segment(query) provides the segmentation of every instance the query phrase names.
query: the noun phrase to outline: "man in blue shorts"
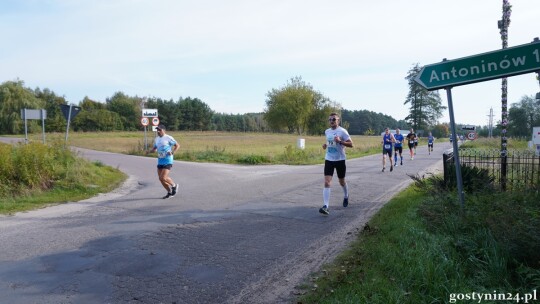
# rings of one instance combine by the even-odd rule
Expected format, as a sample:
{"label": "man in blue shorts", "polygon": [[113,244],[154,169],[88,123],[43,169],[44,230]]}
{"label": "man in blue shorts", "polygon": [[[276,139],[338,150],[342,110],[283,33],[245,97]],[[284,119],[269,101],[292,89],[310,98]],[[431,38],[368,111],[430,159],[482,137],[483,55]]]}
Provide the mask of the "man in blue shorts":
{"label": "man in blue shorts", "polygon": [[395,144],[395,139],[393,135],[389,132],[389,128],[386,128],[382,138],[383,150],[383,156],[382,160],[383,166],[382,172],[385,172],[386,157],[388,154],[388,158],[390,165],[390,169],[391,173],[393,171],[392,156],[392,149],[394,142]]}
{"label": "man in blue shorts", "polygon": [[326,151],[324,171],[324,180],[323,199],[324,205],[319,210],[320,214],[328,215],[329,213],[328,209],[329,205],[331,190],[331,182],[335,170],[344,193],[343,207],[347,207],[349,198],[347,182],[345,181],[346,169],[345,159],[346,161],[345,147],[353,148],[353,143],[347,130],[339,126],[340,118],[337,113],[330,113],[329,120],[330,127],[325,131],[326,141],[321,147]]}
{"label": "man in blue shorts", "polygon": [[395,140],[394,147],[394,166],[398,166],[397,159],[398,152],[399,152],[400,160],[400,165],[403,166],[403,156],[402,154],[403,148],[402,144],[404,140],[404,136],[400,133],[400,129],[396,127],[396,133],[394,136]]}
{"label": "man in blue shorts", "polygon": [[178,150],[180,146],[172,136],[165,134],[166,129],[164,125],[160,125],[156,128],[158,137],[155,138],[153,149],[149,152],[153,152],[157,151],[158,157],[157,171],[159,180],[163,186],[167,191],[167,193],[162,199],[167,199],[176,195],[177,190],[178,186],[169,176],[169,174],[173,164],[173,157],[174,153]]}

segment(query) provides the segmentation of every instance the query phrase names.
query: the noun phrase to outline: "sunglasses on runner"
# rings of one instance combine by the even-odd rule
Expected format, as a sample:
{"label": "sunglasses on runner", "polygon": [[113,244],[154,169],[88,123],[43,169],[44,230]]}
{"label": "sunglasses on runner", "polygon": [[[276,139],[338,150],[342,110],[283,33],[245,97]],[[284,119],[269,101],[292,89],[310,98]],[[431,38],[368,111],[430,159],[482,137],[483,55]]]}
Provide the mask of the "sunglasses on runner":
{"label": "sunglasses on runner", "polygon": [[337,118],[332,118],[328,119],[329,122],[333,122],[337,120]]}

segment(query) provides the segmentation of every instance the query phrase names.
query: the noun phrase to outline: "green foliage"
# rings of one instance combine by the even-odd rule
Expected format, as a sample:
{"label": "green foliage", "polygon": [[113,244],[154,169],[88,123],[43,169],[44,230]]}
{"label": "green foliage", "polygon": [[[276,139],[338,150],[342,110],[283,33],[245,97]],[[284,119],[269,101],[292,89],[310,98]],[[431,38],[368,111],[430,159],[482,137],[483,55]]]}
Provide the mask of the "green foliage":
{"label": "green foliage", "polygon": [[346,123],[349,124],[347,129],[350,134],[379,135],[386,127],[390,127],[392,129],[398,128],[403,129],[408,129],[408,124],[404,121],[398,121],[387,115],[366,110],[355,111],[343,110],[341,115],[342,125]]}
{"label": "green foliage", "polygon": [[370,136],[371,136],[375,135],[375,131],[374,131],[370,128],[366,130],[363,135]]}
{"label": "green foliage", "polygon": [[325,118],[333,111],[337,112],[338,106],[333,103],[319,92],[314,90],[312,86],[306,83],[299,77],[293,77],[285,86],[279,89],[273,89],[267,93],[266,108],[264,117],[271,129],[275,131],[279,131],[294,132],[300,135],[309,132],[321,132],[322,123],[326,125]]}
{"label": "green foliage", "polygon": [[121,116],[118,113],[98,108],[92,108],[85,111],[81,111],[72,122],[71,125],[74,131],[83,131],[87,132],[104,131],[110,131],[123,130],[123,125]]}
{"label": "green foliage", "polygon": [[213,111],[211,109],[208,105],[197,98],[192,98],[188,97],[179,101],[178,106],[179,111],[180,115],[180,130],[186,130],[188,131],[193,130],[204,131],[209,129],[211,120],[213,115]]}
{"label": "green foliage", "polygon": [[447,124],[437,124],[431,128],[432,135],[436,138],[438,139],[445,140],[449,137],[450,132],[449,131],[449,125]]}
{"label": "green foliage", "polygon": [[439,118],[443,116],[443,111],[447,107],[442,105],[442,102],[438,91],[429,91],[423,88],[414,81],[414,78],[420,73],[421,68],[417,62],[408,72],[407,76],[404,78],[408,81],[409,87],[409,92],[404,103],[405,105],[409,104],[409,115],[405,118],[413,128],[415,130],[427,130],[432,126],[436,124]]}
{"label": "green foliage", "polygon": [[540,125],[540,108],[537,102],[533,96],[523,96],[519,102],[511,104],[508,115],[509,121],[508,127],[509,135],[514,136],[520,136],[529,138],[531,136],[532,128]]}
{"label": "green foliage", "polygon": [[310,154],[305,150],[300,149],[289,144],[284,149],[284,153],[280,155],[277,157],[282,163],[287,164],[300,164],[307,163],[310,158]]}
{"label": "green foliage", "polygon": [[[21,116],[21,109],[44,109],[44,103],[41,99],[36,98],[32,90],[24,87],[24,82],[19,80],[16,81],[9,81],[5,82],[0,85],[0,134],[19,134],[24,133],[24,122]],[[38,120],[28,120],[28,128],[29,132],[41,130],[41,124],[36,121]]]}
{"label": "green foliage", "polygon": [[65,149],[61,143],[55,143],[51,145],[44,145],[40,143],[31,143],[15,145],[0,144],[0,199],[0,213],[4,214],[38,208],[48,204],[63,202],[67,200],[77,200],[87,198],[102,192],[110,191],[125,179],[125,175],[118,170],[105,166],[101,162],[91,163],[83,159],[78,158],[71,150]]}
{"label": "green foliage", "polygon": [[61,111],[60,105],[68,103],[63,96],[58,96],[52,91],[48,89],[41,90],[37,87],[34,91],[35,97],[45,102],[45,109],[47,112],[47,117],[45,125],[46,132],[64,132],[66,127],[67,122],[63,115]]}
{"label": "green foliage", "polygon": [[7,145],[0,145],[3,154],[0,170],[0,176],[3,186],[0,194],[8,196],[15,195],[23,195],[28,193],[33,190],[47,190],[53,187],[55,183],[65,177],[65,172],[75,160],[70,151],[66,150],[59,145],[53,146],[47,146],[40,143],[30,143],[28,144],[20,144],[15,146]]}
{"label": "green foliage", "polygon": [[[490,174],[489,170],[475,167],[462,165],[461,170],[463,184],[463,188],[466,193],[472,193],[480,191],[491,191],[496,188],[494,184],[495,178]],[[456,168],[454,164],[449,166],[448,173],[448,179],[445,186],[449,190],[455,190],[457,186]]]}
{"label": "green foliage", "polygon": [[44,145],[40,143],[14,145],[0,144],[0,199],[0,214],[9,213],[37,208],[48,204],[87,198],[102,192],[110,191],[125,179],[125,175],[117,170],[98,163],[90,163],[83,159],[77,158],[75,154],[61,144]]}
{"label": "green foliage", "polygon": [[537,190],[519,193],[479,192],[474,195],[468,195],[465,209],[461,210],[454,191],[449,192],[439,187],[439,180],[429,179],[417,179],[417,184],[402,192],[382,208],[363,229],[357,241],[333,263],[325,266],[322,271],[314,275],[305,287],[305,293],[297,303],[448,303],[453,294],[473,292],[493,294],[493,290],[511,293],[528,293],[537,288],[540,282],[540,207],[540,196]]}
{"label": "green foliage", "polygon": [[247,164],[251,165],[264,164],[270,163],[271,161],[268,157],[260,155],[250,154],[252,155],[244,155],[239,157],[237,161],[241,164]]}
{"label": "green foliage", "polygon": [[116,92],[111,98],[107,98],[106,102],[108,110],[116,113],[120,116],[124,130],[128,131],[131,130],[138,130],[140,125],[140,120],[142,111],[141,106],[141,98],[137,97],[130,97],[121,92]]}
{"label": "green foliage", "polygon": [[[540,231],[540,207],[538,203],[540,196],[538,191],[527,191],[515,193],[493,192],[467,196],[465,210],[461,210],[457,203],[449,197],[441,200],[441,196],[435,196],[425,201],[419,211],[430,230],[450,238],[453,251],[460,256],[461,260],[468,263],[468,274],[475,283],[483,286],[504,287],[511,289],[532,287],[540,281],[540,235],[536,232]],[[507,283],[513,286],[503,286]],[[520,275],[527,272],[526,276]],[[482,275],[478,276],[479,271]]]}

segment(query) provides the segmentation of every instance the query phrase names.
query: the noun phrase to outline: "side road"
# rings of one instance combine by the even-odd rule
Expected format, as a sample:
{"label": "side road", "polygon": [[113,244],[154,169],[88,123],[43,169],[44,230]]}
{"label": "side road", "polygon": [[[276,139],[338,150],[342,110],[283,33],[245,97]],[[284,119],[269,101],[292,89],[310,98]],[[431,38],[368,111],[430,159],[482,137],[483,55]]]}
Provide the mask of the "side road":
{"label": "side road", "polygon": [[179,195],[163,201],[164,190],[157,180],[156,159],[79,149],[80,155],[91,160],[97,160],[126,172],[130,177],[121,189],[83,201],[65,204],[0,218],[0,298],[7,303],[290,303],[294,297],[295,287],[323,264],[329,262],[353,240],[357,231],[394,195],[413,182],[408,176],[427,172],[440,173],[442,166],[442,152],[450,147],[450,143],[436,143],[434,153],[428,156],[426,147],[420,147],[414,160],[404,159],[404,165],[382,173],[381,154],[348,161],[347,176],[350,192],[350,202],[347,208],[341,207],[342,193],[336,178],[333,183],[329,217],[317,213],[322,204],[323,166],[242,166],[218,164],[176,162],[170,175],[180,184]]}

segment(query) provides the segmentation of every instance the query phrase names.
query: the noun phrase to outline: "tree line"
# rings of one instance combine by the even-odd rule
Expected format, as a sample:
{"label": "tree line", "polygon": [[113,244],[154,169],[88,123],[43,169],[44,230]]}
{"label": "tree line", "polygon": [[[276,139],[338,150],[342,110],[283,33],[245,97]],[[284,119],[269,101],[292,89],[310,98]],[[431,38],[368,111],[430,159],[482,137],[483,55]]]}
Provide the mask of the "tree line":
{"label": "tree line", "polygon": [[[348,110],[318,91],[299,77],[292,77],[283,87],[271,89],[266,96],[266,107],[262,113],[231,114],[215,112],[204,102],[198,98],[188,97],[181,97],[176,100],[153,97],[130,96],[118,91],[102,102],[85,97],[78,105],[83,109],[72,121],[70,125],[74,131],[134,131],[144,129],[140,122],[143,108],[153,108],[158,109],[160,121],[173,131],[198,131],[277,132],[317,135],[322,134],[328,126],[326,119],[330,113],[336,112],[341,115],[342,125],[353,135],[378,135],[387,127],[393,129],[398,128],[406,130],[412,127],[424,137],[431,131],[435,137],[447,137],[450,133],[448,124],[441,124],[437,121],[446,107],[442,106],[438,92],[429,92],[416,85],[413,80],[420,69],[419,64],[415,64],[409,71],[405,78],[409,83],[410,88],[403,104],[410,106],[408,116],[402,121],[385,114],[366,110]],[[0,134],[22,134],[24,130],[24,123],[21,117],[21,108],[47,110],[46,132],[65,132],[66,120],[63,116],[60,106],[68,103],[65,98],[48,89],[37,89],[26,88],[22,79],[0,83]],[[536,99],[525,95],[520,102],[512,104],[509,113],[508,131],[510,136],[530,136],[532,126],[540,126],[540,111]],[[41,122],[29,119],[29,132],[41,132]],[[476,127],[480,136],[487,136],[489,132],[488,127]],[[493,136],[499,136],[501,128],[500,121],[492,130]]]}
{"label": "tree line", "polygon": [[[342,115],[342,121],[351,134],[370,134],[371,130],[379,131],[388,126],[406,126],[404,121],[398,121],[387,115],[370,111],[353,111],[340,108],[299,78],[294,78],[289,85],[281,89],[275,89],[269,92],[267,104],[271,104],[274,97],[289,102],[281,94],[292,96],[296,106],[288,104],[280,105],[291,113],[275,113],[270,110],[271,105],[262,113],[229,114],[215,112],[202,99],[189,97],[167,100],[155,97],[129,96],[121,92],[116,92],[103,103],[86,97],[78,104],[82,110],[69,124],[74,131],[134,131],[144,129],[140,122],[143,108],[157,109],[160,121],[172,131],[208,131],[261,132],[293,132],[301,134],[322,134],[328,126],[326,120],[330,112],[337,111]],[[49,89],[32,89],[25,86],[22,80],[0,83],[0,134],[20,134],[24,132],[24,122],[21,116],[21,109],[45,109],[47,113],[45,132],[64,132],[67,124],[60,107],[68,103],[66,99]],[[28,120],[28,132],[41,132],[41,121]],[[307,104],[301,104],[300,100],[303,95]],[[314,109],[305,108],[310,104],[315,105]]]}

